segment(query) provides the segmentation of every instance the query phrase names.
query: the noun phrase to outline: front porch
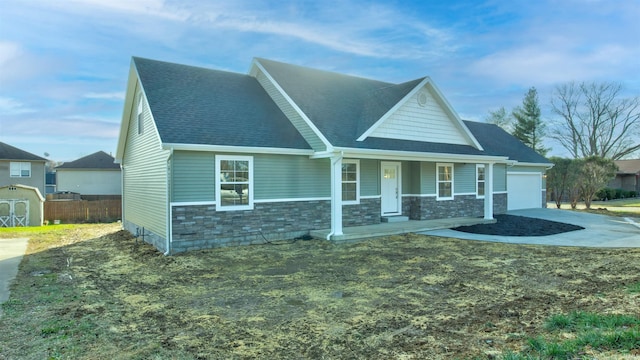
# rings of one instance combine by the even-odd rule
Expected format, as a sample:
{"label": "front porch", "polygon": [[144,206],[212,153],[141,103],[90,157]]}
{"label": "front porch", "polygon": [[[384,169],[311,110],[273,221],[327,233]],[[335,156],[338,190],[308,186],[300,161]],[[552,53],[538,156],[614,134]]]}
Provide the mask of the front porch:
{"label": "front porch", "polygon": [[[342,235],[332,235],[330,240],[338,242],[345,242],[368,238],[401,234],[408,233],[414,233],[432,230],[454,228],[460,226],[464,226],[488,223],[495,223],[496,219],[487,219],[475,217],[462,217],[458,218],[454,218],[427,220],[414,220],[399,222],[387,222],[371,225],[344,227]],[[326,239],[332,231],[329,229],[311,231],[310,234],[313,238]]]}

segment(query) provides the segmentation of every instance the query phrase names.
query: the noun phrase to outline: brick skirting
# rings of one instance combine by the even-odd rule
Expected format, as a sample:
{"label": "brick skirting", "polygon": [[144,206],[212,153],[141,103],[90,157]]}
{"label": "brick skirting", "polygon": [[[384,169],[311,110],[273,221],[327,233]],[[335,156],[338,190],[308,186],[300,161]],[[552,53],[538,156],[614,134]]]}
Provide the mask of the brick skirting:
{"label": "brick skirting", "polygon": [[[484,215],[484,199],[477,199],[475,195],[457,195],[451,200],[442,200],[438,201],[435,196],[421,197],[413,196],[403,197],[403,214],[413,220],[423,220],[462,217],[480,217]],[[506,212],[507,208],[507,193],[503,194],[494,194],[494,213],[498,214]]]}

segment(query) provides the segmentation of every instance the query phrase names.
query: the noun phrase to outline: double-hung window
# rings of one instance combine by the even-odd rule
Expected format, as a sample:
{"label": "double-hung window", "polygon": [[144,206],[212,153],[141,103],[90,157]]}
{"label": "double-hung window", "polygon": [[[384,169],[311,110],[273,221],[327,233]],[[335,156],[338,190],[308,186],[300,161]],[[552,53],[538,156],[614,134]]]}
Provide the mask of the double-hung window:
{"label": "double-hung window", "polygon": [[453,164],[449,163],[437,163],[437,200],[449,200],[453,199]]}
{"label": "double-hung window", "polygon": [[10,177],[22,178],[26,178],[31,177],[31,163],[29,162],[10,162]]}
{"label": "double-hung window", "polygon": [[342,161],[342,198],[343,204],[359,204],[359,160],[346,159]]}
{"label": "double-hung window", "polygon": [[476,197],[479,198],[484,198],[485,194],[485,165],[483,164],[477,164],[476,167]]}
{"label": "double-hung window", "polygon": [[253,157],[249,156],[238,156],[218,155],[216,158],[216,208],[218,211],[223,210],[242,210],[253,209]]}

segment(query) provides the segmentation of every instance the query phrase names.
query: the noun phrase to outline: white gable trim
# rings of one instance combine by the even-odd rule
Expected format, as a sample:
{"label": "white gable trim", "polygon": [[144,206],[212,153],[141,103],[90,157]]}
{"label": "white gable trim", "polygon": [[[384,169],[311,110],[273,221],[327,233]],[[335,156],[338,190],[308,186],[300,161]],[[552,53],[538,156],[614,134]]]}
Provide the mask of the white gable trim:
{"label": "white gable trim", "polygon": [[[153,133],[158,143],[162,144],[162,140],[158,131],[153,113],[147,99],[146,94],[133,60],[132,60],[127,89],[125,103],[116,152],[114,159],[114,163],[120,164],[123,160],[130,123],[135,111],[138,111],[138,104],[143,104],[143,112],[145,107],[148,111],[151,119]],[[144,101],[135,104],[133,103],[138,93],[141,97],[138,101]]]}
{"label": "white gable trim", "polygon": [[301,117],[309,128],[311,128],[315,135],[319,137],[327,149],[332,149],[332,145],[308,117],[282,88],[268,72],[264,67],[259,61],[258,59],[254,58],[252,62],[252,69],[249,73],[254,76],[258,73],[253,69],[255,68],[259,69],[274,86],[283,96],[285,99],[294,109]]}
{"label": "white gable trim", "polygon": [[357,141],[363,141],[368,137],[389,118],[392,114],[396,113],[399,108],[405,104],[419,91],[424,87],[427,87],[434,94],[437,101],[443,105],[442,107],[446,114],[455,121],[452,122],[460,131],[465,139],[471,143],[471,145],[480,150],[484,150],[477,140],[470,131],[449,103],[430,78],[428,76],[415,87],[402,99],[378,120],[357,139]]}

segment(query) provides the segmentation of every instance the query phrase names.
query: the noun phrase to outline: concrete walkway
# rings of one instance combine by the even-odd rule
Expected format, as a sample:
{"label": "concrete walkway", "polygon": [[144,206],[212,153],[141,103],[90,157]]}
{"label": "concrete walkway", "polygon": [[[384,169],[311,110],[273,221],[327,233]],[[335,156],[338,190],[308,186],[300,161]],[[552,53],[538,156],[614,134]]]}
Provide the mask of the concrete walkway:
{"label": "concrete walkway", "polygon": [[546,208],[548,209],[531,209],[511,211],[507,214],[543,219],[572,224],[584,227],[585,229],[555,235],[530,237],[486,235],[466,233],[448,229],[422,232],[427,235],[484,241],[524,244],[609,248],[640,248],[640,225],[636,219],[613,217],[567,210]]}
{"label": "concrete walkway", "polygon": [[[10,292],[9,286],[17,274],[19,265],[26,250],[28,241],[28,238],[17,238],[15,239],[0,239],[0,304],[8,300]],[[0,316],[2,316],[2,309],[0,306]]]}
{"label": "concrete walkway", "polygon": [[[486,220],[479,218],[462,217],[457,218],[415,221],[417,220],[382,223],[371,225],[348,227],[343,228],[343,235],[338,236],[332,235],[331,240],[337,242],[344,242],[368,238],[408,233],[415,233],[437,229],[445,229],[454,227],[463,226],[486,223],[494,223],[496,220]],[[315,238],[322,239],[326,239],[330,233],[329,229],[311,231],[310,235]]]}

